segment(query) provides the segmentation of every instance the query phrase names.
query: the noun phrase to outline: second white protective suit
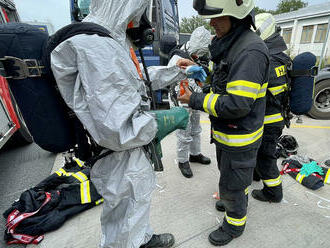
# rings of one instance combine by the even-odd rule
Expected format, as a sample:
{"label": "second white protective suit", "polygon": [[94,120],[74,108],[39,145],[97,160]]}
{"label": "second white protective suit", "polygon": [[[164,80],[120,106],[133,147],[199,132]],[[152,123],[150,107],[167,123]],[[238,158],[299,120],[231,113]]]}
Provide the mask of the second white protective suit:
{"label": "second white protective suit", "polygon": [[[202,130],[200,124],[200,111],[189,109],[190,118],[186,130],[176,130],[177,140],[177,158],[179,163],[183,163],[189,161],[189,154],[193,155],[197,155],[201,154],[201,139],[200,135]],[[180,81],[186,79],[188,80],[189,87],[196,92],[202,92],[200,87],[195,80],[190,78],[188,79],[184,72],[175,65],[177,61],[182,58],[181,56],[174,54],[170,60],[167,66],[159,67],[161,66],[154,66],[148,67],[148,71],[155,90],[156,89],[172,84],[176,84],[175,91],[178,96],[180,93]],[[202,26],[195,29],[192,33],[189,41],[182,45],[180,49],[185,51],[190,55],[188,56],[194,55],[198,57],[208,56],[209,52],[208,46],[211,44],[211,33]],[[171,106],[174,106],[174,103],[169,96]]]}
{"label": "second white protective suit", "polygon": [[97,143],[102,146],[117,151],[102,159],[98,160],[91,171],[91,178],[98,191],[104,198],[103,212],[101,217],[102,235],[100,247],[105,248],[137,248],[149,241],[153,233],[149,223],[149,218],[151,194],[155,186],[155,175],[151,164],[142,146],[148,144],[154,138],[157,131],[157,124],[153,117],[144,110],[147,103],[142,100],[141,95],[146,95],[145,83],[140,78],[135,66],[131,59],[129,49],[131,45],[126,35],[127,25],[132,21],[136,25],[150,1],[146,0],[91,0],[90,13],[84,20],[98,24],[108,29],[112,38],[95,35],[80,34],[69,39],[57,46],[51,55],[51,66],[60,91],[65,101],[74,112]]}

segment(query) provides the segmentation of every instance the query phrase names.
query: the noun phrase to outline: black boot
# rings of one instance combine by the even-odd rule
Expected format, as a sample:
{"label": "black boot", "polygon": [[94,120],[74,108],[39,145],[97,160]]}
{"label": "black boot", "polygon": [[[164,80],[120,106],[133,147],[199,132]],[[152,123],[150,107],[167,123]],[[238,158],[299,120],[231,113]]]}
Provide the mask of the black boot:
{"label": "black boot", "polygon": [[139,247],[142,248],[166,248],[171,247],[174,245],[175,241],[175,239],[173,235],[169,233],[164,233],[166,234],[160,234],[158,235],[154,234],[150,240],[145,244]]}
{"label": "black boot", "polygon": [[251,195],[253,195],[251,196],[257,200],[267,202],[273,202],[277,203],[281,202],[282,198],[282,196],[277,197],[273,197],[269,195],[267,195],[262,191],[264,190],[253,190]]}
{"label": "black boot", "polygon": [[207,157],[201,154],[197,155],[190,155],[189,161],[192,162],[194,162],[202,164],[210,164],[211,162],[210,158]]}
{"label": "black boot", "polygon": [[186,177],[187,178],[191,178],[193,175],[192,170],[191,170],[189,162],[180,163],[179,161],[179,168],[181,171],[182,175]]}
{"label": "black boot", "polygon": [[223,202],[220,200],[218,200],[215,205],[215,208],[219,211],[224,212],[225,210],[225,208]]}
{"label": "black boot", "polygon": [[[234,237],[223,230],[221,226],[218,229],[210,233],[209,237],[208,238],[211,244],[217,246],[222,246],[227,244],[231,241],[232,241]],[[241,234],[235,237],[235,238],[241,235]]]}

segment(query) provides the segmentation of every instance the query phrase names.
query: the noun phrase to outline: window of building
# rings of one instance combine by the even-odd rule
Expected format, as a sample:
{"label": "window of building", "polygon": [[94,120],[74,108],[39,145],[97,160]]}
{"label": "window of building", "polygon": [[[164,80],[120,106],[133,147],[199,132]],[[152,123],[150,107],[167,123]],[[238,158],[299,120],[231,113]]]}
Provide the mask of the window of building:
{"label": "window of building", "polygon": [[292,35],[292,28],[284,28],[283,31],[283,35],[282,35],[284,40],[286,44],[290,44]]}
{"label": "window of building", "polygon": [[302,32],[301,39],[300,43],[302,44],[307,43],[311,43],[313,32],[313,30],[314,26],[312,25],[308,25],[310,26],[304,26]]}
{"label": "window of building", "polygon": [[328,24],[318,24],[317,27],[316,35],[315,37],[315,41],[313,42],[318,43],[323,43],[325,41],[327,29],[328,29]]}

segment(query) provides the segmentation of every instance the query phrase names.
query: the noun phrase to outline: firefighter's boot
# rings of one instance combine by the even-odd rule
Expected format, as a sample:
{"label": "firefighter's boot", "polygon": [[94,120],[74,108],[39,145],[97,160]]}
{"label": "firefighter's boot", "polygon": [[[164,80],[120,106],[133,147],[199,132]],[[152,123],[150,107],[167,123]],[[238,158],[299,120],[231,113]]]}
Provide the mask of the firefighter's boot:
{"label": "firefighter's boot", "polygon": [[207,157],[200,153],[201,154],[195,155],[190,155],[189,160],[191,162],[193,162],[203,164],[210,164],[211,162],[210,158]]}
{"label": "firefighter's boot", "polygon": [[175,242],[175,239],[173,235],[169,233],[163,233],[165,234],[160,234],[158,235],[154,234],[150,240],[149,241],[149,242],[139,247],[142,248],[168,248],[173,246]]}
{"label": "firefighter's boot", "polygon": [[187,161],[188,162],[180,163],[180,161],[178,165],[181,172],[183,176],[185,176],[187,178],[191,178],[193,175],[192,170],[191,170],[189,162]]}
{"label": "firefighter's boot", "polygon": [[218,211],[223,212],[225,211],[225,207],[223,201],[222,200],[218,200],[215,205],[215,207]]}
{"label": "firefighter's boot", "polygon": [[227,244],[235,238],[241,235],[241,234],[235,237],[224,231],[221,226],[218,229],[210,233],[209,238],[208,236],[209,242],[213,245],[218,246],[222,246]]}
{"label": "firefighter's boot", "polygon": [[277,203],[281,202],[283,196],[281,193],[280,195],[275,197],[276,196],[272,196],[269,194],[265,193],[265,191],[261,190],[253,190],[251,196],[257,200],[267,202],[272,202]]}

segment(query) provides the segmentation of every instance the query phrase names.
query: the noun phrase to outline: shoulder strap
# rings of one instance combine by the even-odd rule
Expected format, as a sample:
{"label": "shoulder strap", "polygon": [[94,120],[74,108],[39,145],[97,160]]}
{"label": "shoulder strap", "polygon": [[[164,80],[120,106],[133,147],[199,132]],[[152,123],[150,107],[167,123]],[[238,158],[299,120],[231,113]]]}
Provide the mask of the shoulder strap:
{"label": "shoulder strap", "polygon": [[112,38],[110,34],[109,30],[108,30],[102,26],[95,23],[87,22],[76,22],[78,23],[73,23],[66,26],[57,31],[56,33],[49,37],[48,41],[45,46],[44,49],[43,63],[45,67],[50,69],[50,55],[55,48],[61,43],[66,40],[76,35],[83,34],[92,35],[96,34],[103,37],[107,37]]}

